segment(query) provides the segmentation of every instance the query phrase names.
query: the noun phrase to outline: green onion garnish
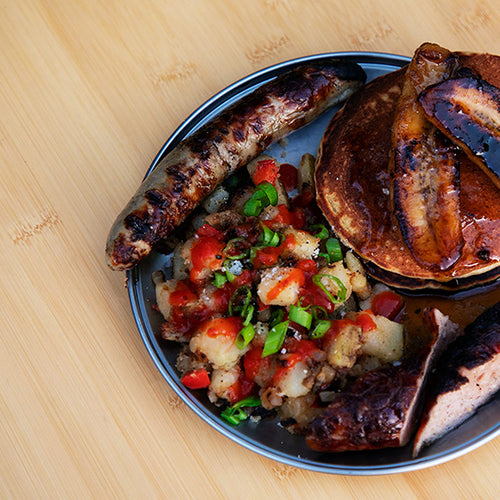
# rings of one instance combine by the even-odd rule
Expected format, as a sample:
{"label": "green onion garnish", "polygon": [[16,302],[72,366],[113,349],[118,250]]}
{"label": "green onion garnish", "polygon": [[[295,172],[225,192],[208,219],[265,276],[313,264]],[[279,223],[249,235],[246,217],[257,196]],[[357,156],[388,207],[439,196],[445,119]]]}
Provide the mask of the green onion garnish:
{"label": "green onion garnish", "polygon": [[329,257],[329,263],[338,261],[342,260],[342,253],[339,240],[334,238],[329,238],[325,244],[327,253]]}
{"label": "green onion garnish", "polygon": [[[269,182],[265,181],[258,184],[256,188],[257,193],[262,192],[266,195],[269,205],[276,206],[278,202],[278,194],[276,188]],[[257,195],[261,197],[261,194]]]}
{"label": "green onion garnish", "polygon": [[328,313],[325,308],[321,306],[313,305],[311,309],[312,311],[313,318],[315,321],[321,319],[320,316],[322,316],[322,319],[326,319],[328,317]]}
{"label": "green onion garnish", "polygon": [[[236,260],[244,258],[248,253],[248,249],[238,249],[238,245],[245,242],[244,238],[237,237],[239,238],[234,238],[228,241],[225,248],[224,248],[223,252],[227,259],[232,260]],[[235,256],[227,253],[233,250],[238,250],[241,252]]]}
{"label": "green onion garnish", "polygon": [[242,311],[242,318],[244,315],[244,320],[243,324],[246,326],[249,325],[252,319],[255,308],[254,305],[250,304],[244,313],[244,311]]}
{"label": "green onion garnish", "polygon": [[217,288],[221,288],[228,280],[228,279],[225,275],[218,272],[215,272],[214,275],[214,279],[212,282]]}
{"label": "green onion garnish", "polygon": [[270,320],[269,321],[269,325],[271,328],[273,327],[282,321],[285,313],[283,309],[279,308],[280,309],[275,309],[271,314]]}
{"label": "green onion garnish", "polygon": [[304,308],[299,306],[291,305],[289,312],[289,319],[294,322],[308,329],[310,328],[312,323],[313,315]]}
{"label": "green onion garnish", "polygon": [[[244,317],[251,300],[251,289],[247,286],[242,286],[237,289],[232,295],[229,301],[228,308],[229,316],[233,316],[237,312],[241,312]],[[241,301],[244,296],[244,302],[241,306]]]}
{"label": "green onion garnish", "polygon": [[[316,237],[321,239],[325,239],[329,237],[329,232],[327,228],[322,224],[318,224],[310,226],[309,230],[310,230],[312,235]],[[312,231],[317,231],[317,233],[313,233]]]}
{"label": "green onion garnish", "polygon": [[261,222],[262,232],[260,237],[260,241],[263,245],[261,246],[276,247],[280,244],[281,239],[280,234],[275,232],[270,229],[265,225]]}
{"label": "green onion garnish", "polygon": [[[328,297],[332,303],[343,303],[345,300],[347,292],[346,288],[340,279],[334,276],[327,274],[318,274],[312,277],[313,283],[319,287]],[[323,277],[330,279],[335,283],[338,289],[338,293],[335,298],[328,289],[324,285],[321,281]]]}
{"label": "green onion garnish", "polygon": [[310,338],[317,339],[323,337],[326,332],[327,332],[331,325],[331,322],[327,320],[319,320],[315,325],[309,336]]}
{"label": "green onion garnish", "polygon": [[236,276],[227,269],[226,268],[225,273],[226,277],[228,282],[231,283],[236,279]]}
{"label": "green onion garnish", "polygon": [[276,188],[270,183],[265,181],[257,185],[254,193],[249,200],[245,203],[243,211],[245,216],[258,216],[261,212],[262,208],[266,207],[269,205],[275,206],[278,202],[278,194]]}
{"label": "green onion garnish", "polygon": [[253,197],[253,196],[249,199],[248,199],[244,206],[243,212],[245,216],[258,216],[260,213],[262,208],[262,204],[260,200]]}
{"label": "green onion garnish", "polygon": [[233,405],[228,407],[221,412],[221,417],[229,423],[235,425],[237,425],[248,418],[248,414],[241,408],[248,407],[256,407],[262,404],[259,398],[255,396],[251,396],[241,400]]}
{"label": "green onion garnish", "polygon": [[242,350],[253,340],[255,333],[255,327],[251,324],[247,324],[240,330],[235,340],[235,344],[238,349]]}
{"label": "green onion garnish", "polygon": [[279,323],[272,327],[268,334],[263,348],[262,357],[266,357],[279,351],[284,341],[288,327],[289,320]]}

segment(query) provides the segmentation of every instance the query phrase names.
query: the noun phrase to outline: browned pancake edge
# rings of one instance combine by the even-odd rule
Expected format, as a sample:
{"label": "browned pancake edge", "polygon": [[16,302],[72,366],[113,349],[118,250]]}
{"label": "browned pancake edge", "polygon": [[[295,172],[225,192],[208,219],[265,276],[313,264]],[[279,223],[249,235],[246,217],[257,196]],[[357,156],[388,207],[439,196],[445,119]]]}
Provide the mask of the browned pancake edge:
{"label": "browned pancake edge", "polygon": [[[500,273],[500,192],[482,171],[463,155],[460,160],[460,199],[462,228],[465,244],[462,256],[451,269],[437,272],[420,266],[413,257],[403,238],[392,207],[391,184],[388,165],[391,148],[391,133],[396,102],[400,95],[405,67],[373,80],[364,89],[353,96],[333,118],[327,127],[318,152],[316,175],[317,201],[325,216],[342,242],[375,268],[380,269],[379,276],[401,276],[407,288],[440,287],[454,289],[462,283],[467,287],[474,286],[475,278],[480,284],[488,277],[496,278]],[[459,54],[462,64],[470,68],[494,85],[500,85],[500,57],[480,54]]]}

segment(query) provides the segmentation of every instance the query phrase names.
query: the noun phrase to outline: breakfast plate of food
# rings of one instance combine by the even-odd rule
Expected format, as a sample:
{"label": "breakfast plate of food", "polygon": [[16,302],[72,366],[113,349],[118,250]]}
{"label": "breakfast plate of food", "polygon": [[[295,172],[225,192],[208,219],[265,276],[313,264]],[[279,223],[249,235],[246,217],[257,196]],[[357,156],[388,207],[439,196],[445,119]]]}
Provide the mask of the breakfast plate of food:
{"label": "breakfast plate of food", "polygon": [[157,155],[144,180],[111,229],[105,251],[110,268],[127,272],[129,297],[137,326],[153,361],[175,392],[206,423],[242,446],[285,464],[321,472],[364,475],[403,472],[439,464],[464,454],[500,434],[500,288],[497,283],[500,272],[500,115],[500,57],[490,55],[454,52],[430,43],[419,46],[412,58],[380,53],[333,53],[304,57],[266,68],[231,85],[201,106],[176,130]]}

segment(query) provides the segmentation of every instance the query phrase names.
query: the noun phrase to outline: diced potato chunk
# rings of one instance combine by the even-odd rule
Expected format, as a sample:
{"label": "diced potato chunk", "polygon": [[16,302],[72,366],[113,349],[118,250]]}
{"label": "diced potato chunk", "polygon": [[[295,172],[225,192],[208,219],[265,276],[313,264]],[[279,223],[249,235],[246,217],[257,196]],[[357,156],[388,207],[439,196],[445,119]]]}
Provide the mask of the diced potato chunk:
{"label": "diced potato chunk", "polygon": [[354,252],[348,251],[345,256],[345,262],[348,269],[350,273],[350,281],[352,288],[353,292],[362,300],[366,299],[370,296],[371,290],[370,284],[368,283],[365,272],[360,261],[353,253]]}
{"label": "diced potato chunk", "polygon": [[402,358],[404,346],[404,326],[379,315],[373,315],[373,319],[377,328],[363,332],[363,339],[362,350],[364,354],[377,357],[383,362],[393,362]]}
{"label": "diced potato chunk", "polygon": [[299,290],[304,281],[304,275],[301,269],[280,267],[276,267],[262,271],[262,277],[257,289],[257,293],[260,299],[264,304],[269,305],[289,306],[296,303],[299,297]]}
{"label": "diced potato chunk", "polygon": [[362,330],[360,326],[352,324],[346,324],[339,333],[328,342],[327,349],[327,359],[329,364],[336,368],[351,368],[356,362],[357,358],[360,354],[362,349]]}
{"label": "diced potato chunk", "polygon": [[211,402],[216,402],[219,398],[222,399],[231,400],[231,392],[230,390],[233,385],[237,383],[241,372],[239,366],[235,366],[228,370],[216,369],[212,372],[210,385],[208,389],[208,396]]}
{"label": "diced potato chunk", "polygon": [[285,249],[282,255],[283,258],[292,257],[298,260],[305,259],[311,259],[317,255],[320,239],[305,231],[299,230],[289,226],[284,232],[284,236],[292,236],[295,244],[289,248]]}
{"label": "diced potato chunk", "polygon": [[310,374],[310,370],[307,365],[306,361],[299,361],[291,368],[287,370],[279,380],[277,391],[281,397],[297,397],[306,395],[309,391],[312,385],[312,379],[310,384],[306,384],[306,380]]}
{"label": "diced potato chunk", "polygon": [[243,354],[248,350],[248,346],[244,349],[240,350],[235,344],[235,339],[236,335],[228,335],[223,333],[214,336],[212,324],[216,319],[205,322],[197,333],[191,340],[189,345],[191,350],[199,356],[205,358],[216,368],[227,370],[231,369],[238,361]]}
{"label": "diced potato chunk", "polygon": [[315,164],[315,160],[314,156],[309,153],[307,153],[302,156],[298,168],[298,182],[299,192],[302,193],[308,190],[314,192],[314,187],[315,185],[314,180]]}
{"label": "diced potato chunk", "polygon": [[[342,283],[346,289],[346,293],[345,300],[348,300],[352,293],[352,287],[348,271],[344,266],[343,261],[339,261],[327,266],[321,268],[318,274],[325,274],[333,276],[339,279]],[[335,281],[331,279],[323,276],[320,280],[323,285],[333,296],[337,296],[340,290],[338,285]]]}
{"label": "diced potato chunk", "polygon": [[171,313],[170,294],[175,290],[177,283],[176,279],[166,281],[162,281],[158,279],[159,280],[155,280],[155,289],[157,305],[159,310],[165,319],[169,318]]}

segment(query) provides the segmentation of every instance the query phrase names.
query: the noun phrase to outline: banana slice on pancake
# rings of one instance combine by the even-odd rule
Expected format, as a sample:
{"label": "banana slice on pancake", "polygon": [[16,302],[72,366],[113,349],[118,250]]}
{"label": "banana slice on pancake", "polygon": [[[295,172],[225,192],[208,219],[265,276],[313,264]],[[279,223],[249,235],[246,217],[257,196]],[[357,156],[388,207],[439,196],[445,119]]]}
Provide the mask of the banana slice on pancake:
{"label": "banana slice on pancake", "polygon": [[445,270],[451,268],[460,257],[464,242],[461,230],[458,173],[455,151],[448,139],[428,120],[417,99],[419,94],[427,87],[441,82],[452,76],[458,65],[457,58],[451,52],[436,45],[427,43],[418,48],[409,65],[396,110],[393,132],[393,140],[394,152],[392,156],[394,187],[394,201],[396,214],[405,240],[415,259],[422,265],[432,269]]}
{"label": "banana slice on pancake", "polygon": [[[317,201],[333,229],[344,244],[354,250],[366,263],[368,272],[390,285],[416,290],[432,288],[442,290],[459,290],[494,280],[500,276],[500,191],[485,172],[462,152],[456,153],[460,171],[459,218],[463,241],[462,253],[453,266],[446,269],[431,268],[418,262],[406,243],[393,208],[391,170],[388,162],[392,151],[392,131],[396,108],[404,84],[406,67],[373,80],[361,91],[352,96],[340,112],[335,115],[327,127],[319,149],[316,170]],[[483,79],[496,86],[500,84],[500,57],[484,54],[453,53],[458,59],[461,66],[469,68]]]}
{"label": "banana slice on pancake", "polygon": [[476,164],[483,168],[495,185],[500,189],[500,89],[479,78],[471,76],[444,81],[425,90],[419,95],[418,100],[427,118],[452,141],[459,145]]}

